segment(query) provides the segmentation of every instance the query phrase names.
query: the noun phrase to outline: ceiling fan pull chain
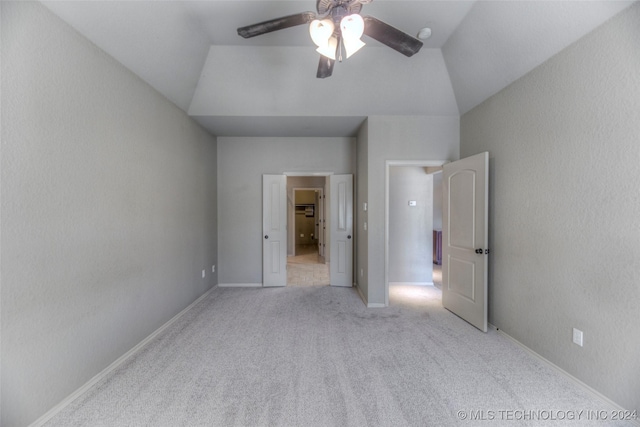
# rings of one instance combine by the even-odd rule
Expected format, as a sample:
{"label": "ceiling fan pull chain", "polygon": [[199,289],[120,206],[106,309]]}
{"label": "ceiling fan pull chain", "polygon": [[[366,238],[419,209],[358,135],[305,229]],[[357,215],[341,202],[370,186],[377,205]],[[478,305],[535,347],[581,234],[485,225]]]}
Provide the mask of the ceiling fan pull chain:
{"label": "ceiling fan pull chain", "polygon": [[338,51],[338,62],[340,62],[341,63],[343,59],[342,54],[343,42],[343,38],[341,37],[339,38]]}

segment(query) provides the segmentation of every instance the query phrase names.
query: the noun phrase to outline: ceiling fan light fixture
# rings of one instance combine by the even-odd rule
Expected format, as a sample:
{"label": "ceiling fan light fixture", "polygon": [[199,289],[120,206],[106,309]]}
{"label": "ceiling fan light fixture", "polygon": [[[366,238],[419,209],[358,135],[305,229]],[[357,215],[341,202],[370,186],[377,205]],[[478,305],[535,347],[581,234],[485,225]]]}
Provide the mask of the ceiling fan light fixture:
{"label": "ceiling fan light fixture", "polygon": [[365,46],[365,43],[358,39],[353,39],[351,40],[347,38],[343,38],[343,42],[345,50],[346,56],[348,58]]}
{"label": "ceiling fan light fixture", "polygon": [[321,20],[313,20],[310,24],[309,29],[310,35],[313,41],[319,48],[323,48],[327,46],[335,28],[333,22],[329,19],[325,19]]}
{"label": "ceiling fan light fixture", "polygon": [[364,32],[364,19],[358,14],[353,14],[343,18],[340,25],[343,43],[344,45],[347,58],[348,58],[362,48],[366,44],[360,40]]}
{"label": "ceiling fan light fixture", "polygon": [[326,44],[323,46],[319,46],[316,50],[317,52],[326,57],[333,60],[336,60],[336,52],[338,44],[338,40],[334,35],[328,39]]}

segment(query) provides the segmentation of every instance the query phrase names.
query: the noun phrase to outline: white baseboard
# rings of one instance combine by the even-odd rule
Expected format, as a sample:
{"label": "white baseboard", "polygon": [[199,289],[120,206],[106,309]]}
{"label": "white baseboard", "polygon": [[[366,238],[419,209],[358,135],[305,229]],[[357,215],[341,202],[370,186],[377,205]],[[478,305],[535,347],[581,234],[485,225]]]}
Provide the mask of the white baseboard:
{"label": "white baseboard", "polygon": [[395,285],[400,286],[404,285],[405,286],[434,286],[434,282],[389,282],[389,286]]}
{"label": "white baseboard", "polygon": [[226,287],[228,288],[235,287],[250,288],[263,287],[263,283],[221,283],[217,285],[219,286],[217,287]]}
{"label": "white baseboard", "polygon": [[38,427],[42,426],[75,400],[116,369],[160,334],[214,290],[217,286],[214,286],[180,312],[160,327],[127,352],[112,363],[82,386],[44,414],[31,424],[29,427]]}
{"label": "white baseboard", "polygon": [[387,305],[383,303],[367,303],[367,307],[370,308],[383,308],[387,307]]}
{"label": "white baseboard", "polygon": [[369,303],[363,294],[360,287],[359,287],[357,283],[354,283],[354,287],[355,287],[358,293],[358,294],[367,308],[382,308],[386,307],[386,305],[382,303]]}
{"label": "white baseboard", "polygon": [[359,296],[365,305],[366,307],[367,305],[367,301],[362,292],[358,284],[356,283],[354,283],[354,286]]}
{"label": "white baseboard", "polygon": [[[498,333],[507,338],[522,348],[530,354],[557,372],[564,376],[584,390],[596,398],[602,401],[604,405],[609,406],[609,408],[602,408],[604,409],[608,409],[616,411],[625,411],[626,409],[622,407],[585,383],[547,359],[522,343],[509,335],[492,324],[488,324],[491,328],[496,329]],[[633,424],[640,427],[640,417],[639,419],[629,421]]]}

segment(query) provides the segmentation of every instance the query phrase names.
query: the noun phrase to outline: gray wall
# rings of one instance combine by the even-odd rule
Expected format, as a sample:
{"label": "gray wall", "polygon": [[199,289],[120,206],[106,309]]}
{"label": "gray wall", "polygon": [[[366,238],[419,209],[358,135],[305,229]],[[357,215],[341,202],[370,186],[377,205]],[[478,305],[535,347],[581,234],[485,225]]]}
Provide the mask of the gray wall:
{"label": "gray wall", "polygon": [[275,138],[245,137],[218,137],[218,245],[220,249],[219,261],[220,265],[219,282],[226,284],[251,284],[262,283],[262,174],[281,174],[285,172],[332,172],[338,174],[355,174],[355,138]]}
{"label": "gray wall", "polygon": [[[1,273],[2,395],[0,424],[7,427],[27,425],[65,398],[217,283],[210,269],[216,261],[216,141],[176,107],[37,3],[2,3],[2,48]],[[206,279],[200,278],[203,268],[208,272]]]}
{"label": "gray wall", "polygon": [[[461,122],[461,153],[463,157],[484,151],[490,151],[490,197],[489,320],[494,325],[627,409],[640,411],[640,230],[639,224],[640,202],[640,4],[636,4],[462,117]],[[584,348],[571,343],[573,326],[584,331]]]}
{"label": "gray wall", "polygon": [[433,229],[442,231],[443,200],[442,173],[433,173]]}
{"label": "gray wall", "polygon": [[[365,240],[359,238],[357,271],[364,270],[366,282],[359,278],[358,286],[368,305],[382,305],[386,304],[385,267],[385,190],[386,160],[457,160],[459,156],[459,117],[395,116],[371,116],[363,125],[367,130],[360,129],[358,144],[358,167],[367,163],[366,184],[358,183],[358,191],[366,190],[366,194],[358,194],[358,230],[363,233],[363,221],[368,220],[366,248],[360,246]],[[362,201],[368,201],[368,212],[362,216]],[[364,172],[359,169],[358,180],[362,180]],[[362,255],[362,251],[366,251],[366,256]]]}
{"label": "gray wall", "polygon": [[[392,166],[389,171],[389,282],[433,283],[433,260],[432,256],[433,248],[433,176],[427,173],[424,167],[410,166]],[[416,206],[409,206],[409,200],[416,201]]]}
{"label": "gray wall", "polygon": [[[360,128],[357,137],[357,149],[356,153],[357,169],[357,173],[354,185],[355,192],[354,215],[354,228],[356,247],[354,258],[354,270],[355,282],[358,289],[362,296],[366,301],[368,293],[368,250],[369,244],[368,221],[368,171],[369,167],[368,144],[368,131],[369,127],[367,119]],[[364,203],[367,203],[367,211],[364,210]],[[365,230],[365,222],[367,225],[367,230]]]}

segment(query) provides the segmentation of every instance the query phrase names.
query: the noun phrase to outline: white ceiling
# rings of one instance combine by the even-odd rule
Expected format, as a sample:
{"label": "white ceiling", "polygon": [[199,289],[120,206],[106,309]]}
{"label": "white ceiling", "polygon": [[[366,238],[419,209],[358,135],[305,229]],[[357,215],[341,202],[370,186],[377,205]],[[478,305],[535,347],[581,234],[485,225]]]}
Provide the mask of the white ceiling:
{"label": "white ceiling", "polygon": [[598,0],[582,1],[466,1],[376,0],[362,8],[361,15],[371,15],[414,36],[424,26],[431,27],[433,34],[420,52],[409,59],[365,36],[367,46],[351,58],[335,65],[333,76],[325,80],[315,78],[318,57],[304,25],[248,39],[241,38],[235,31],[238,27],[296,13],[315,10],[315,0],[251,1],[93,1],[44,1],[47,7],[82,34],[132,71],[218,136],[351,136],[365,117],[372,115],[462,115],[630,5],[633,1]]}

